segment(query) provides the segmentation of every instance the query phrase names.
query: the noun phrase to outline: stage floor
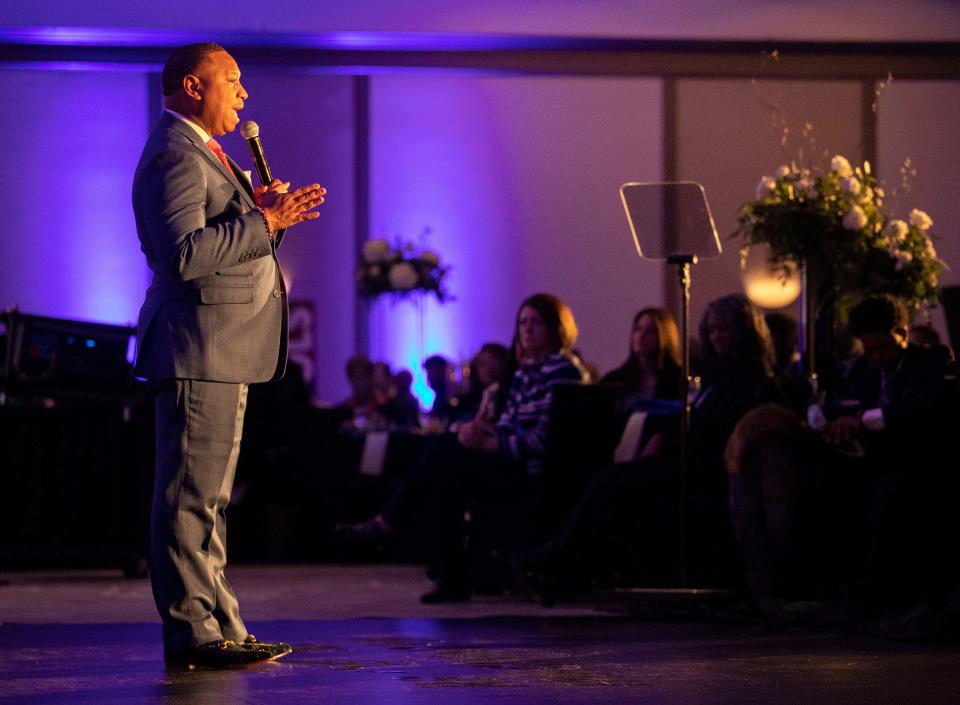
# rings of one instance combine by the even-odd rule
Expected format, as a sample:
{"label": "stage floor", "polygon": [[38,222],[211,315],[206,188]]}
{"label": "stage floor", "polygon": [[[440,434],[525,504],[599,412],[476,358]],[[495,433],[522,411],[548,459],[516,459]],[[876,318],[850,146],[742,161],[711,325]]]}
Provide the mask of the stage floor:
{"label": "stage floor", "polygon": [[0,704],[27,703],[162,703],[200,705],[207,703],[588,703],[592,705],[636,703],[865,703],[960,703],[960,646],[916,645],[838,631],[792,630],[701,618],[645,618],[580,606],[541,607],[510,597],[479,598],[468,604],[425,607],[416,598],[428,585],[418,568],[407,566],[235,566],[229,571],[251,631],[263,639],[292,642],[295,652],[278,662],[223,671],[166,669],[162,661],[159,627],[147,582],[104,571],[0,574],[0,683]]}

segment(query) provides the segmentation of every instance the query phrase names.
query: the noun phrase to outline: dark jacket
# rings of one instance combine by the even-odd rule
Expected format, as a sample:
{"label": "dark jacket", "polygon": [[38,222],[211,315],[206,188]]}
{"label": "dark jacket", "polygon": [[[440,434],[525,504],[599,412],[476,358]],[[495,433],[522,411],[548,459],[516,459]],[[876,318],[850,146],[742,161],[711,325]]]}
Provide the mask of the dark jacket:
{"label": "dark jacket", "polygon": [[264,219],[255,208],[251,185],[234,162],[232,175],[189,125],[165,111],[148,138],[136,170],[133,187],[133,205],[140,244],[153,277],[139,315],[136,376],[149,379],[183,378],[232,383],[262,382],[281,376],[286,364],[287,301],[274,241],[269,240]]}

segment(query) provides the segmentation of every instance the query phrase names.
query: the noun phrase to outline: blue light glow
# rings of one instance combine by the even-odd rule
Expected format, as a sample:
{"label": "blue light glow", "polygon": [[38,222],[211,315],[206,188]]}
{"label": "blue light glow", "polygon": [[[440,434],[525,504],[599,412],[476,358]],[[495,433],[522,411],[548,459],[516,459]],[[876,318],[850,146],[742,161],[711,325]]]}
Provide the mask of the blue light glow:
{"label": "blue light glow", "polygon": [[30,235],[0,239],[0,258],[18,265],[7,269],[0,281],[0,305],[17,304],[23,312],[65,318],[120,324],[135,322],[148,279],[135,228],[130,197],[133,172],[147,132],[147,77],[131,73],[40,71],[23,72],[0,67],[0,84],[5,95],[16,96],[0,114],[0,132],[10,135],[22,134],[24,124],[30,126],[29,139],[8,140],[4,167],[18,180],[20,205],[9,213],[11,231]]}
{"label": "blue light glow", "polygon": [[[411,302],[378,303],[371,314],[371,355],[410,369],[414,376],[414,392],[425,406],[431,406],[434,395],[427,385],[421,362],[430,355],[440,354],[456,365],[474,355],[484,342],[510,343],[512,310],[518,300],[515,291],[524,288],[513,239],[501,235],[511,231],[508,196],[497,182],[506,158],[483,92],[462,79],[426,79],[426,89],[420,79],[409,76],[377,80],[372,97],[372,198],[370,238],[416,240],[426,225],[433,229],[426,246],[440,255],[442,265],[449,266],[449,290],[457,299],[441,306],[431,294],[423,297],[419,307]],[[484,199],[476,194],[495,194]]]}

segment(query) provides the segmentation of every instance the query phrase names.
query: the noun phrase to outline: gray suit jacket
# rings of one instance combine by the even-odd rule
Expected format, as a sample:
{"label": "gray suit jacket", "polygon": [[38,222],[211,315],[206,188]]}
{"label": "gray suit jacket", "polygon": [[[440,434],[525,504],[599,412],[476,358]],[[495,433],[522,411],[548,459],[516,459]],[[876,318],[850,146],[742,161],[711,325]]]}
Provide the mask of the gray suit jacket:
{"label": "gray suit jacket", "polygon": [[262,216],[256,211],[250,188],[237,165],[231,163],[240,180],[234,177],[187,124],[165,112],[148,138],[136,170],[133,185],[133,203],[138,235],[152,275],[138,321],[138,350],[134,374],[144,379],[183,378],[235,383],[261,382],[282,376],[286,363],[287,331],[287,300],[274,242],[270,243]]}

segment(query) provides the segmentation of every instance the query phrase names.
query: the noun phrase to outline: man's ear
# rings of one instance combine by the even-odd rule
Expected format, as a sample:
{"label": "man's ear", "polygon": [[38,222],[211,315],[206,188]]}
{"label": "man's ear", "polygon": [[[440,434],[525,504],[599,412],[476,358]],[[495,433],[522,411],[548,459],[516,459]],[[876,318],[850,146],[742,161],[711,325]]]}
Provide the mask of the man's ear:
{"label": "man's ear", "polygon": [[203,89],[203,85],[201,80],[197,75],[189,74],[183,78],[183,88],[186,95],[194,100],[198,100],[202,99]]}

